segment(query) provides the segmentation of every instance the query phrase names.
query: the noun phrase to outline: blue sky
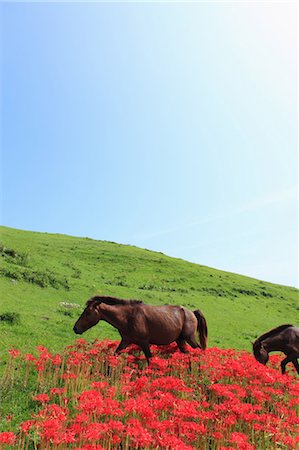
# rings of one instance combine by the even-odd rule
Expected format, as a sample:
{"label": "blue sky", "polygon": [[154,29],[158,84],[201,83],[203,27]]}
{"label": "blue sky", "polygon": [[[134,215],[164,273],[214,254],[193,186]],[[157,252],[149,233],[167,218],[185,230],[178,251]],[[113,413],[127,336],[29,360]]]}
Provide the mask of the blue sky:
{"label": "blue sky", "polygon": [[1,3],[1,40],[2,190],[2,224],[16,228],[84,236],[140,246],[209,266],[235,272],[278,283],[298,286],[298,165],[297,142],[297,16],[295,3],[122,3]]}

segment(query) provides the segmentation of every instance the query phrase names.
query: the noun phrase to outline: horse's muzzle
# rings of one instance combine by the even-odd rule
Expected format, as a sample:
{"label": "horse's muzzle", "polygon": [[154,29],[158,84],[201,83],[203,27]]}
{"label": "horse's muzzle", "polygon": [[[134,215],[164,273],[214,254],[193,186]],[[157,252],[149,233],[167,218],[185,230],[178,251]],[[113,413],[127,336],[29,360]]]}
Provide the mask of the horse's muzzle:
{"label": "horse's muzzle", "polygon": [[79,329],[75,326],[74,325],[73,330],[76,334],[82,334],[82,331],[78,330]]}

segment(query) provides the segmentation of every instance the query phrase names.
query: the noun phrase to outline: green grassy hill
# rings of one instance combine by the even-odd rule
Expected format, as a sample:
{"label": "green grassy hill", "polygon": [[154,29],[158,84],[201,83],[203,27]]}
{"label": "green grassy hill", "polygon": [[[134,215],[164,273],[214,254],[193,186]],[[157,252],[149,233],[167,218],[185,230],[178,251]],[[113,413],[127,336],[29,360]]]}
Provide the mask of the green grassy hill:
{"label": "green grassy hill", "polygon": [[[168,257],[163,254],[116,243],[52,234],[31,232],[1,227],[0,308],[0,357],[4,356],[8,348],[17,347],[25,351],[33,351],[37,344],[45,345],[52,351],[58,351],[74,341],[73,325],[87,299],[96,294],[140,299],[147,303],[158,304],[180,304],[192,309],[200,308],[206,316],[209,328],[209,346],[230,347],[251,349],[251,341],[268,329],[283,323],[299,323],[298,289],[273,284]],[[118,332],[103,321],[82,336],[90,341],[104,338],[119,339]]]}

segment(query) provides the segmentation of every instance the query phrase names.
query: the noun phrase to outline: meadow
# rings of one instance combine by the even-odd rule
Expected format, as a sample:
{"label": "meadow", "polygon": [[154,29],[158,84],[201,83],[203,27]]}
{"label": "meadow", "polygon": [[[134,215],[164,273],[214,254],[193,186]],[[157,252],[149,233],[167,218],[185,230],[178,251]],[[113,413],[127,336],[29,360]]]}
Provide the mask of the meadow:
{"label": "meadow", "polygon": [[[297,430],[295,416],[298,411],[298,383],[290,367],[288,376],[280,377],[277,356],[272,357],[272,368],[264,368],[251,357],[251,342],[260,334],[283,323],[297,323],[299,314],[298,289],[277,285],[172,258],[160,253],[110,242],[53,234],[31,232],[1,227],[0,308],[0,375],[1,379],[0,408],[0,429],[10,435],[2,435],[2,440],[12,438],[12,448],[67,448],[61,437],[71,433],[69,448],[99,449],[104,448],[138,448],[175,448],[175,439],[186,435],[179,448],[223,449],[228,448],[292,448]],[[124,353],[117,360],[111,355],[120,334],[104,321],[84,334],[84,344],[76,343],[72,328],[87,299],[96,294],[139,299],[152,304],[175,304],[204,311],[209,329],[208,351],[191,351],[190,355],[183,355],[173,349],[157,349],[152,367],[148,368],[135,348],[133,354]],[[80,400],[89,391],[99,392],[92,395],[111,400],[119,415],[86,412],[85,422],[75,419],[85,412]],[[156,379],[164,380],[168,377],[179,379],[178,385],[186,387],[169,392],[169,403],[149,403],[150,385]],[[228,420],[225,411],[231,411],[233,401],[226,403],[233,394],[242,411],[243,402],[250,413],[258,415],[253,421],[255,428],[246,426],[244,417],[234,410]],[[94,428],[94,423],[103,424],[109,419],[112,435],[102,437],[99,424],[99,433],[95,439],[89,439],[87,430]],[[183,419],[176,416],[174,406],[184,399],[191,409],[193,401],[196,414]],[[143,392],[122,393],[132,383],[138,383],[143,377],[147,378]],[[130,432],[140,426],[149,441],[137,444]],[[148,405],[151,417],[127,407],[130,399],[139,405]],[[47,419],[54,427],[48,438],[43,424]],[[80,355],[74,373],[71,361],[72,352]],[[59,418],[64,427],[55,434],[54,422]],[[255,398],[249,393],[258,384],[261,393]],[[295,426],[286,432],[286,416]],[[178,431],[169,437],[165,431],[174,426]],[[31,421],[28,430],[19,427],[27,421]],[[206,419],[198,415],[201,409],[207,413]],[[222,393],[216,384],[227,386]],[[216,407],[219,415],[209,416]],[[276,422],[277,433],[269,426]],[[261,410],[256,409],[260,394]],[[201,431],[204,438],[193,437]],[[233,415],[236,421],[229,425]],[[122,438],[117,442],[116,434]]]}
{"label": "meadow", "polygon": [[[108,295],[127,299],[134,298],[153,304],[174,304],[202,310],[207,319],[209,327],[209,345],[214,346],[251,350],[251,341],[266,330],[283,323],[296,322],[299,316],[298,289],[274,284],[168,257],[164,254],[115,243],[55,234],[39,233],[17,230],[0,226],[1,245],[0,290],[1,294],[0,317],[1,336],[0,356],[4,357],[7,349],[14,346],[26,351],[33,351],[37,345],[45,345],[52,351],[59,351],[74,341],[72,327],[87,299],[96,294]],[[107,324],[103,322],[83,336],[90,341],[99,338],[119,339],[119,333]],[[2,315],[8,313],[12,315],[10,320],[1,319]]]}

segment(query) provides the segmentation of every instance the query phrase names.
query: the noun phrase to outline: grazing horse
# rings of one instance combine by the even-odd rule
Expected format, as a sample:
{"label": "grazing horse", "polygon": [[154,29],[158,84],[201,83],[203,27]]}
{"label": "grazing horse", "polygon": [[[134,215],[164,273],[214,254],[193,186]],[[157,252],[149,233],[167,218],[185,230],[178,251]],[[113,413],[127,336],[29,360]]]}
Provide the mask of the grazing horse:
{"label": "grazing horse", "polygon": [[[181,352],[186,352],[185,342],[189,343],[191,347],[205,349],[207,344],[207,326],[205,318],[199,310],[193,312],[183,307],[170,305],[158,306],[148,305],[138,300],[126,300],[110,297],[96,296],[87,301],[85,309],[75,324],[73,329],[75,333],[81,334],[98,323],[100,320],[104,320],[119,330],[122,339],[116,350],[116,354],[131,344],[137,344],[143,351],[149,363],[151,357],[150,344],[161,345],[167,345],[176,341]],[[196,329],[199,335],[200,345],[196,342],[195,335]]]}
{"label": "grazing horse", "polygon": [[253,352],[256,359],[265,366],[269,358],[269,352],[278,351],[285,353],[286,357],[281,363],[282,374],[284,374],[286,370],[286,363],[292,362],[299,375],[299,365],[297,359],[299,356],[299,328],[289,324],[285,324],[277,327],[260,336],[253,344]]}

